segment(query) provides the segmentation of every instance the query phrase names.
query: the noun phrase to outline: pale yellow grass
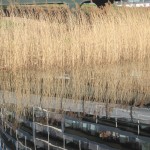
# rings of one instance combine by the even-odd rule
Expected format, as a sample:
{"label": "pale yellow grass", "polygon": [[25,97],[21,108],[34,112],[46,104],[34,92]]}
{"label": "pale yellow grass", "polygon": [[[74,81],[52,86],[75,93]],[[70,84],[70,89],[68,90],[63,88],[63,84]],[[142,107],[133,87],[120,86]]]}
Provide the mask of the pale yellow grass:
{"label": "pale yellow grass", "polygon": [[[149,95],[150,91],[149,86],[149,74],[150,38],[150,10],[145,8],[118,8],[108,7],[104,10],[92,9],[90,12],[80,11],[79,10],[72,13],[68,10],[60,10],[60,12],[47,14],[40,8],[35,14],[29,10],[28,15],[22,12],[22,18],[12,12],[8,18],[3,15],[0,20],[0,48],[1,90],[11,90],[16,92],[18,96],[18,104],[23,102],[20,102],[21,97],[29,95],[32,93],[44,95],[76,99],[94,100],[95,101],[127,104],[132,101],[137,105],[147,104],[149,101]],[[65,75],[71,79],[59,79]]]}

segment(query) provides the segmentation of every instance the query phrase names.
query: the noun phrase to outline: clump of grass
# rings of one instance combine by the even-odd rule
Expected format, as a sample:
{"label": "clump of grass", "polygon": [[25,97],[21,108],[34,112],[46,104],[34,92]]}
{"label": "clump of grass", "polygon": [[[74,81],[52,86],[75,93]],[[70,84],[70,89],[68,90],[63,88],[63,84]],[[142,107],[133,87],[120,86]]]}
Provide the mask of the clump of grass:
{"label": "clump of grass", "polygon": [[8,9],[10,18],[3,16],[0,18],[0,22],[12,22],[13,26],[6,28],[0,27],[0,43],[4,43],[0,45],[0,54],[1,89],[7,93],[7,90],[15,92],[17,96],[17,101],[14,102],[20,106],[22,106],[24,97],[28,97],[27,105],[30,105],[30,95],[35,94],[45,96],[67,98],[78,100],[79,99],[90,100],[109,103],[114,103],[129,104],[133,100],[135,105],[143,105],[149,103],[149,86],[148,82],[149,76],[149,67],[150,45],[149,41],[150,37],[150,10],[146,8],[116,8],[108,6],[104,9],[89,8],[92,10],[88,13],[82,10],[78,10],[73,12],[65,8],[58,8],[55,10],[47,8],[46,10],[41,7],[19,7]]}

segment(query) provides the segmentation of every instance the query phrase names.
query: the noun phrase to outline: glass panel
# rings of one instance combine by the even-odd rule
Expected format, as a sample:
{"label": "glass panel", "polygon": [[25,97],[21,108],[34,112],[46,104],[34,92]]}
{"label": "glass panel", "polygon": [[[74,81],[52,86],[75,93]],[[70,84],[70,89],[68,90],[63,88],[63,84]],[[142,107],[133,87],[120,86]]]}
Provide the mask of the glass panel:
{"label": "glass panel", "polygon": [[83,128],[86,128],[87,126],[87,124],[85,123],[83,123]]}
{"label": "glass panel", "polygon": [[77,121],[72,121],[73,127],[74,129],[79,128],[79,122]]}
{"label": "glass panel", "polygon": [[95,125],[91,124],[91,130],[95,130],[96,126],[95,128]]}
{"label": "glass panel", "polygon": [[87,131],[87,123],[83,123],[82,125],[83,127],[83,131]]}
{"label": "glass panel", "polygon": [[65,119],[65,127],[72,127],[73,122],[71,121],[73,120],[69,120]]}
{"label": "glass panel", "polygon": [[148,143],[142,143],[142,150],[149,150],[150,148],[150,144]]}
{"label": "glass panel", "polygon": [[95,135],[96,127],[95,125],[91,124],[91,134],[94,135]]}
{"label": "glass panel", "polygon": [[120,135],[120,143],[126,143],[130,140],[129,139],[128,137],[124,135]]}

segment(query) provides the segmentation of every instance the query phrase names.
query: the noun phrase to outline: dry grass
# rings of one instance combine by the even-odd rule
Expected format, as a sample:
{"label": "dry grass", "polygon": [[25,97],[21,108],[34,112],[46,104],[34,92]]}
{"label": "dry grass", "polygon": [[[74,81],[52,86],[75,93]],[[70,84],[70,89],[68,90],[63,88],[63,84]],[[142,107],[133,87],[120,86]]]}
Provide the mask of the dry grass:
{"label": "dry grass", "polygon": [[[32,93],[50,96],[63,97],[67,98],[91,100],[104,102],[128,104],[132,101],[137,105],[142,105],[150,102],[149,97],[150,90],[148,81],[150,68],[149,64],[150,48],[150,9],[144,8],[116,8],[109,6],[102,10],[91,7],[89,13],[87,10],[83,11],[79,10],[72,12],[70,10],[62,8],[52,9],[45,11],[40,7],[35,6],[34,11],[33,8],[22,8],[18,11],[12,7],[9,11],[10,18],[1,13],[0,24],[0,62],[1,78],[0,83],[2,90],[16,91],[18,98],[17,103],[21,105],[20,99]],[[67,79],[61,79],[60,76],[67,76]]]}

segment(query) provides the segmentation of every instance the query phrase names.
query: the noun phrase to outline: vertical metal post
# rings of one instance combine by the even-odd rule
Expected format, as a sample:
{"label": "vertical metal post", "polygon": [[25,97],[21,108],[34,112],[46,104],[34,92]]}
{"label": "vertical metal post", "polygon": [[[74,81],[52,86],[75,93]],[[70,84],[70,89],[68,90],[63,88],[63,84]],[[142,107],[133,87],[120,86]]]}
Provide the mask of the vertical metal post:
{"label": "vertical metal post", "polygon": [[138,136],[140,134],[139,123],[139,119],[138,122]]}
{"label": "vertical metal post", "polygon": [[6,123],[4,121],[4,131],[6,131]]}
{"label": "vertical metal post", "polygon": [[48,138],[48,150],[49,150],[49,121],[48,123],[49,119],[48,121],[49,117],[49,116],[48,112],[46,112],[47,122],[47,126]]}
{"label": "vertical metal post", "polygon": [[17,129],[16,132],[16,138],[18,141],[17,133]]}
{"label": "vertical metal post", "polygon": [[23,112],[24,114],[23,118],[26,120],[26,116],[25,107]]}
{"label": "vertical metal post", "polygon": [[116,124],[116,129],[118,127],[117,122],[117,118],[115,118]]}
{"label": "vertical metal post", "polygon": [[63,135],[63,147],[65,150],[65,135]]}
{"label": "vertical metal post", "polygon": [[16,146],[17,150],[19,150],[19,142],[17,140]]}
{"label": "vertical metal post", "polygon": [[81,141],[79,139],[79,150],[81,150]]}
{"label": "vertical metal post", "polygon": [[0,140],[0,148],[2,148],[1,143],[1,137]]}
{"label": "vertical metal post", "polygon": [[3,125],[3,109],[1,107],[1,111],[2,119],[2,127]]}
{"label": "vertical metal post", "polygon": [[42,109],[42,105],[43,95],[43,77],[41,80],[41,84],[40,97],[40,106]]}
{"label": "vertical metal post", "polygon": [[99,150],[99,145],[97,145],[97,150]]}
{"label": "vertical metal post", "polygon": [[64,133],[65,125],[65,117],[63,113],[63,116],[61,120],[61,123],[62,133]]}
{"label": "vertical metal post", "polygon": [[102,111],[104,111],[104,107],[100,107],[101,111],[101,119],[102,117],[104,112]]}
{"label": "vertical metal post", "polygon": [[10,127],[10,134],[12,137],[12,127]]}
{"label": "vertical metal post", "polygon": [[33,109],[33,127],[32,125],[33,135],[34,147],[35,150],[36,150],[35,137],[35,124],[34,120],[35,122],[34,115],[34,106]]}
{"label": "vertical metal post", "polygon": [[97,116],[97,104],[96,107],[96,125],[98,121]]}
{"label": "vertical metal post", "polygon": [[115,120],[116,124],[116,129],[118,127],[117,120],[117,108],[116,110],[116,116]]}
{"label": "vertical metal post", "polygon": [[26,139],[26,135],[25,137],[25,146],[26,148],[25,149],[27,150],[27,146]]}
{"label": "vertical metal post", "polygon": [[16,150],[20,149],[18,147],[18,140],[17,133],[17,129],[16,132],[16,140],[17,138],[16,143]]}

